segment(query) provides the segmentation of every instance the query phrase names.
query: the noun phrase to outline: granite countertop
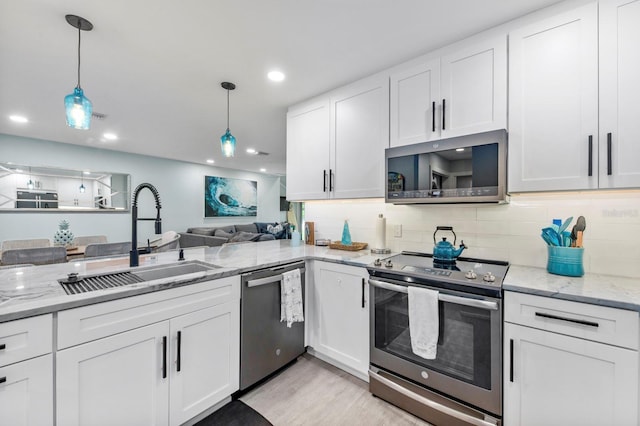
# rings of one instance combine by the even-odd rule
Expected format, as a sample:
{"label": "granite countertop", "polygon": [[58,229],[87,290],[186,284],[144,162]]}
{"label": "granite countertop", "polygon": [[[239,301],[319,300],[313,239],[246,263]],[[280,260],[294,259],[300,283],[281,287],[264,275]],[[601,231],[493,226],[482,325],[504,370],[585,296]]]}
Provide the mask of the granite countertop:
{"label": "granite countertop", "polygon": [[[369,250],[345,251],[301,244],[294,247],[288,239],[254,243],[245,243],[206,248],[185,248],[184,252],[186,261],[204,262],[218,267],[209,271],[193,273],[187,276],[166,278],[105,290],[96,291],[75,295],[67,295],[57,281],[71,273],[77,273],[81,276],[112,272],[130,269],[128,256],[77,261],[45,266],[0,269],[0,322],[27,317],[189,284],[195,280],[216,279],[300,260],[312,259],[363,267],[384,256],[371,254]],[[513,291],[631,310],[640,311],[640,279],[596,274],[588,274],[579,278],[554,275],[541,268],[511,265],[504,282],[503,290]],[[140,256],[140,268],[177,263],[178,251],[165,252]]]}
{"label": "granite countertop", "polygon": [[598,274],[586,274],[582,277],[569,277],[551,274],[544,268],[511,265],[503,284],[503,290],[512,291],[593,304],[636,311],[640,311],[640,278],[632,278]]}
{"label": "granite countertop", "polygon": [[[353,251],[344,251],[301,244],[293,247],[290,240],[277,240],[255,243],[243,243],[207,248],[184,248],[185,261],[198,261],[219,266],[209,271],[193,273],[183,277],[174,277],[133,284],[106,290],[95,291],[74,295],[67,295],[57,280],[64,278],[70,273],[77,273],[81,276],[98,274],[130,269],[128,256],[76,261],[43,266],[0,269],[0,322],[12,320],[135,295],[190,284],[193,280],[214,279],[235,275],[262,268],[266,268],[298,260],[314,259],[362,267],[374,261],[380,255],[372,255],[369,250]],[[178,263],[178,251],[140,255],[140,268],[174,263]]]}

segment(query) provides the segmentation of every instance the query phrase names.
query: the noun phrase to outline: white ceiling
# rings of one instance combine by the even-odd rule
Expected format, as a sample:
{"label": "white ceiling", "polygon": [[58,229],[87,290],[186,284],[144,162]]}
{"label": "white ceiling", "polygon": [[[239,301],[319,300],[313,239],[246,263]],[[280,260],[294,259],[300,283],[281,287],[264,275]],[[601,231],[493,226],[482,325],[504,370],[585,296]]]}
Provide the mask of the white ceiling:
{"label": "white ceiling", "polygon": [[[217,166],[254,171],[264,168],[271,174],[285,174],[285,114],[288,106],[545,6],[558,0],[167,0],[1,0],[0,5],[0,133],[16,135],[201,163],[211,157]],[[65,22],[65,14],[79,15],[93,22],[94,30],[82,33],[81,84],[95,111],[107,115],[103,121],[93,119],[90,131],[73,130],[65,125],[63,98],[75,88],[77,63],[77,30]],[[221,157],[219,138],[226,129],[226,91],[219,86],[222,81],[234,82],[238,88],[230,93],[230,127],[238,142],[236,157],[228,159]],[[279,69],[287,75],[285,82],[272,83],[265,76],[270,69]],[[13,113],[27,116],[31,122],[19,125],[7,119]],[[118,133],[118,141],[105,141],[101,134],[107,131]],[[245,153],[248,146],[271,155],[251,156]]]}

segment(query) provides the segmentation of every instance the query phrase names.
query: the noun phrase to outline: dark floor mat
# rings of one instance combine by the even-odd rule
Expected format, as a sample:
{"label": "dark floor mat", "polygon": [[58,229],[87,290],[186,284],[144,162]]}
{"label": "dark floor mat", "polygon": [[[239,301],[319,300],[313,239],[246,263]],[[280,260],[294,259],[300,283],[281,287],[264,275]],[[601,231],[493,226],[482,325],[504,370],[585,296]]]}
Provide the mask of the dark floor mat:
{"label": "dark floor mat", "polygon": [[260,414],[249,406],[239,400],[234,400],[210,415],[199,422],[194,426],[272,426],[272,424]]}

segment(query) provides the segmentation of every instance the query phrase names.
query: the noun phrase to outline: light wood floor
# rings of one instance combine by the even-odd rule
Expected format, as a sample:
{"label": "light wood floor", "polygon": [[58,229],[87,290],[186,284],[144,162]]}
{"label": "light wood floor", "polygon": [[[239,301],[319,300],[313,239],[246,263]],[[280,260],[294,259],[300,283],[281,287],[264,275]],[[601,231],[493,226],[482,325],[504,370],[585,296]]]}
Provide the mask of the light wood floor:
{"label": "light wood floor", "polygon": [[370,394],[367,383],[306,353],[287,369],[263,384],[239,398],[256,410],[276,426],[295,425],[391,425],[395,426],[414,425],[429,425],[420,419]]}

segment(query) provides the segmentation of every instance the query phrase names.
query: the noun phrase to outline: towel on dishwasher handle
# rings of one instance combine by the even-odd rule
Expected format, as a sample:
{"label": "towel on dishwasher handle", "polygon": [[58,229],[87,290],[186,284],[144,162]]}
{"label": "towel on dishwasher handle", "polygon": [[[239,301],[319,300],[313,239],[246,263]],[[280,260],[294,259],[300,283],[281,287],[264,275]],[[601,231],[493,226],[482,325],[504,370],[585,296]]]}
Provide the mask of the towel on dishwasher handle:
{"label": "towel on dishwasher handle", "polygon": [[281,322],[287,321],[287,327],[291,327],[293,322],[304,322],[302,294],[301,275],[299,268],[282,274],[281,289]]}
{"label": "towel on dishwasher handle", "polygon": [[409,328],[411,339],[411,344],[413,353],[425,359],[435,359],[436,355],[439,329],[438,296],[438,291],[411,286],[408,286],[408,306]]}

